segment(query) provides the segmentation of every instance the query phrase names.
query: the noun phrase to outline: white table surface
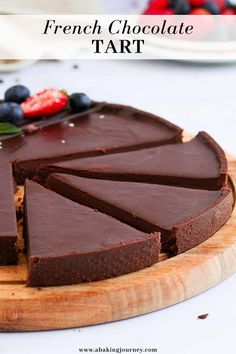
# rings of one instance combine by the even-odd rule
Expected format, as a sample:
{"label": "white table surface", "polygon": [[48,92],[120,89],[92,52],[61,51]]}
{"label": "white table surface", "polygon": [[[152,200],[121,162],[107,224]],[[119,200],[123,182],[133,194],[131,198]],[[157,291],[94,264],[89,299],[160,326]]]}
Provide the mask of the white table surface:
{"label": "white table surface", "polygon": [[[206,130],[229,152],[236,154],[236,65],[221,66],[184,64],[171,62],[123,61],[125,62],[85,61],[79,62],[79,70],[73,70],[72,66],[75,62],[63,62],[39,63],[20,72],[8,74],[0,74],[0,79],[5,80],[0,86],[0,97],[5,89],[15,83],[15,79],[19,79],[21,83],[27,85],[33,92],[49,87],[55,87],[67,89],[70,93],[78,91],[85,92],[94,99],[129,104],[160,115],[179,125],[189,132],[195,134],[200,130]],[[216,287],[196,297],[185,302],[154,313],[131,319],[108,324],[61,331],[22,333],[0,333],[0,354],[26,354],[31,353],[69,354],[80,353],[79,348],[115,347],[132,348],[157,348],[157,354],[220,354],[224,353],[232,354],[236,353],[236,274]],[[204,320],[198,320],[197,315],[209,312],[209,317]]]}

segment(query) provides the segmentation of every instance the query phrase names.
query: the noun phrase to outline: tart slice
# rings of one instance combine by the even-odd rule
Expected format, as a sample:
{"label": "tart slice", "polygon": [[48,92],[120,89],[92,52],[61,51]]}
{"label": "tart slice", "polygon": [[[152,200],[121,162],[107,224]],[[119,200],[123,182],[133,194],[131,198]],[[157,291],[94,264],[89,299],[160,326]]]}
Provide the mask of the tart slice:
{"label": "tart slice", "polygon": [[10,164],[1,162],[0,165],[1,176],[0,191],[0,265],[16,264],[18,260],[18,253],[16,244],[17,240],[17,232],[16,211],[14,201],[14,192],[12,170]]}
{"label": "tart slice", "polygon": [[213,191],[190,189],[178,187],[149,184],[81,178],[76,176],[56,174],[51,174],[48,179],[48,187],[66,197],[83,204],[92,207],[136,228],[144,232],[151,233],[161,231],[162,250],[171,254],[177,254],[185,251],[201,243],[212,235],[225,223],[232,213],[233,201],[232,191],[228,189]]}
{"label": "tart slice", "polygon": [[[43,127],[33,134],[23,135],[16,136],[3,141],[3,148],[0,152],[0,159],[4,157],[13,163],[14,169],[14,174],[18,184],[23,183],[25,178],[34,176],[37,167],[43,164],[75,158],[101,155],[105,153],[127,151],[165,144],[181,142],[182,138],[182,129],[167,121],[157,116],[126,106],[111,104],[100,104],[92,110],[83,113],[72,115],[68,114],[58,120],[56,124]],[[50,123],[51,117],[46,122]],[[46,124],[43,119],[41,124]]]}
{"label": "tart slice", "polygon": [[151,265],[157,261],[160,249],[159,232],[149,235],[139,231],[109,216],[65,198],[43,187],[35,182],[26,180],[25,189],[25,236],[27,240],[28,260],[28,286],[47,286],[80,283],[80,282],[104,279],[135,271]]}
{"label": "tart slice", "polygon": [[98,157],[80,159],[57,163],[50,166],[46,166],[41,171],[42,176],[48,175],[51,171],[77,175],[92,178],[96,178],[160,184],[213,190],[217,190],[226,185],[227,175],[227,161],[224,153],[220,146],[205,132],[200,132],[195,138],[188,142],[157,147],[135,151],[116,154]]}

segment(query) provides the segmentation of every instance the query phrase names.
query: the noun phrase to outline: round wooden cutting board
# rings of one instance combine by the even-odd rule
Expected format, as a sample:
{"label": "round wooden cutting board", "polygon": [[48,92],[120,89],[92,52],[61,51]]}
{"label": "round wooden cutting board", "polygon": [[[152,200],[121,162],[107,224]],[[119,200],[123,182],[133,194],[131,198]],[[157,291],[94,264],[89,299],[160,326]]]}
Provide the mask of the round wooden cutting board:
{"label": "round wooden cutting board", "polygon": [[[95,282],[69,286],[41,288],[34,288],[26,287],[27,267],[23,254],[17,266],[0,266],[0,331],[9,331],[49,330],[83,326],[108,322],[135,316],[158,310],[185,300],[203,292],[219,283],[236,271],[236,208],[234,208],[233,214],[226,224],[212,237],[200,245],[182,254],[172,258],[163,260],[153,266],[137,272],[111,279]],[[236,159],[228,155],[230,176],[234,187],[236,186]],[[17,201],[20,195],[16,196]]]}

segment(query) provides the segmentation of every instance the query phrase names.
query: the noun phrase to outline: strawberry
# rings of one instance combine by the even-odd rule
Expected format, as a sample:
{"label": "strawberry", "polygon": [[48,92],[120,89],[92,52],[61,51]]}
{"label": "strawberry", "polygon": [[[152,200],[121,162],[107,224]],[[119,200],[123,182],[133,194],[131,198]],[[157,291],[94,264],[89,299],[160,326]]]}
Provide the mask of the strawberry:
{"label": "strawberry", "polygon": [[144,13],[146,15],[156,15],[163,14],[163,12],[162,11],[166,9],[168,6],[168,0],[152,0],[148,6]]}
{"label": "strawberry", "polygon": [[210,15],[210,13],[206,10],[202,8],[196,8],[198,9],[193,9],[190,13],[190,15]]}
{"label": "strawberry", "polygon": [[190,4],[194,7],[202,7],[204,4],[205,0],[189,0]]}
{"label": "strawberry", "polygon": [[20,105],[23,110],[25,118],[34,118],[38,117],[49,116],[59,112],[65,108],[68,104],[68,95],[64,92],[54,88],[50,89],[47,89],[33,96],[28,98],[28,99]]}
{"label": "strawberry", "polygon": [[174,15],[175,13],[173,9],[169,8],[168,8],[164,10],[163,11],[163,15]]}
{"label": "strawberry", "polygon": [[166,9],[168,6],[168,1],[170,0],[152,0],[149,6],[149,7],[153,7],[151,8],[158,10]]}
{"label": "strawberry", "polygon": [[[235,15],[235,13],[234,9],[230,8],[226,8],[228,9],[224,9],[221,13],[223,15]],[[232,23],[234,21],[232,18]]]}
{"label": "strawberry", "polygon": [[223,11],[226,7],[227,5],[225,0],[215,0],[215,2],[218,6],[220,9],[220,11]]}

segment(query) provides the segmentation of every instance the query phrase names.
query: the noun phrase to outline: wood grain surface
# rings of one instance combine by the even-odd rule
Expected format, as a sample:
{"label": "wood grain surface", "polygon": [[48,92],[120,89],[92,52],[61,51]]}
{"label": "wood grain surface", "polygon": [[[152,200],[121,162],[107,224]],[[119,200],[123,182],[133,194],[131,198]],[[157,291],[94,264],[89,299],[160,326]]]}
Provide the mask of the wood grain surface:
{"label": "wood grain surface", "polygon": [[[34,288],[26,287],[27,267],[24,255],[20,255],[20,263],[16,266],[0,266],[0,331],[16,331],[47,330],[76,327],[108,322],[131,317],[158,310],[185,300],[203,292],[219,283],[236,271],[236,208],[234,208],[233,214],[226,224],[212,237],[200,245],[182,254],[169,259],[163,254],[161,261],[153,266],[137,272],[111,279],[95,282],[69,286],[41,288]],[[236,158],[228,155],[230,175],[234,188],[236,185]],[[22,189],[18,189],[16,196],[16,203],[21,204]],[[19,223],[19,232],[21,235],[21,227]]]}

